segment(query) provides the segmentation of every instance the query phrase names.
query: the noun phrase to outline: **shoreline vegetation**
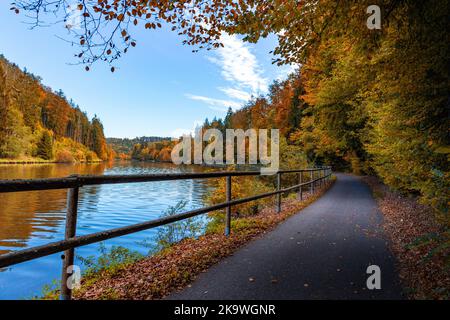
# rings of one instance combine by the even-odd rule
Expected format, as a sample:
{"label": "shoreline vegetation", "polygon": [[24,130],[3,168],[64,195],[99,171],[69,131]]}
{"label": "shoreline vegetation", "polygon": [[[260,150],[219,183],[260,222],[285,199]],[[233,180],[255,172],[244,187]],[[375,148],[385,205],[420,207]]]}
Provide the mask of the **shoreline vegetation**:
{"label": "shoreline vegetation", "polygon": [[107,161],[105,160],[98,159],[94,160],[90,160],[88,161],[86,160],[65,162],[63,161],[51,160],[47,160],[36,158],[32,158],[28,159],[0,159],[0,165],[14,164],[21,164],[25,165],[26,164],[59,164],[80,163],[101,163]]}
{"label": "shoreline vegetation", "polygon": [[[249,207],[240,207],[240,213],[234,212],[231,225],[231,233],[228,238],[223,234],[224,226],[223,213],[219,212],[209,213],[210,220],[207,224],[204,234],[197,236],[192,236],[192,232],[183,238],[181,234],[174,237],[174,231],[180,230],[175,224],[169,225],[170,230],[162,230],[156,251],[151,250],[149,255],[145,256],[122,247],[113,247],[109,252],[101,245],[101,256],[94,261],[87,259],[80,259],[84,261],[89,260],[88,267],[82,278],[81,288],[75,290],[73,294],[74,299],[80,300],[91,299],[160,299],[189,285],[202,272],[237,250],[250,241],[267,233],[289,217],[297,213],[304,208],[319,198],[334,184],[337,177],[333,176],[329,183],[319,189],[314,195],[304,191],[304,201],[298,201],[296,192],[289,194],[283,200],[281,213],[276,213],[274,201],[266,201],[263,207],[255,213],[243,215]],[[59,299],[59,292],[57,281],[52,286],[46,286],[41,297],[34,297],[38,299]],[[197,226],[190,224],[184,225],[181,229],[198,230]],[[176,240],[174,243],[168,239]],[[175,209],[172,214],[177,213]]]}

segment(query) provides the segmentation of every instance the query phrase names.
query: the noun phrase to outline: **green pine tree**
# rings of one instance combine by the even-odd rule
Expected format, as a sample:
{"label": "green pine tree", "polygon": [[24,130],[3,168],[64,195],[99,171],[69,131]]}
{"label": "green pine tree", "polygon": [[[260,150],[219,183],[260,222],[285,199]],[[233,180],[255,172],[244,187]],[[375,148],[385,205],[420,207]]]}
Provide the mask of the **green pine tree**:
{"label": "green pine tree", "polygon": [[44,131],[43,135],[37,146],[37,155],[41,158],[45,160],[49,160],[52,159],[53,155],[53,144],[52,137],[48,131]]}

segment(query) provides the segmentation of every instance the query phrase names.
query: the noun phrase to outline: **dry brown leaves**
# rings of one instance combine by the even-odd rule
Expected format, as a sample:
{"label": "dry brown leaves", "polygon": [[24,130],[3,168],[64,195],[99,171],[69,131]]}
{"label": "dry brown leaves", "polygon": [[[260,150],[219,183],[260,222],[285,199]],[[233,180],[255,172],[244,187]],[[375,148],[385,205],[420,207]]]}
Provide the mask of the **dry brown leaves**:
{"label": "dry brown leaves", "polygon": [[402,196],[397,193],[391,191],[374,177],[366,177],[364,180],[369,184],[377,198],[378,205],[384,216],[383,226],[387,235],[390,239],[391,248],[397,259],[400,276],[408,294],[411,299],[448,299],[448,295],[450,290],[450,276],[449,271],[445,269],[445,264],[443,255],[437,255],[426,260],[429,251],[433,248],[433,244],[429,244],[420,246],[410,246],[415,240],[428,234],[433,232],[438,233],[442,232],[442,227],[436,221],[435,216],[429,207],[419,204],[417,199]]}
{"label": "dry brown leaves", "polygon": [[281,214],[277,214],[273,208],[264,208],[258,215],[250,217],[251,221],[247,227],[232,231],[231,235],[227,237],[221,234],[208,234],[195,239],[186,239],[174,245],[168,249],[154,256],[146,258],[112,274],[105,272],[92,283],[88,280],[84,280],[81,289],[75,292],[75,299],[135,299],[139,300],[154,299],[160,299],[175,291],[183,288],[193,281],[196,276],[235,251],[250,240],[266,232],[288,217],[294,214],[318,198],[327,189],[323,189],[312,196],[305,194],[305,201],[288,200],[284,201]]}

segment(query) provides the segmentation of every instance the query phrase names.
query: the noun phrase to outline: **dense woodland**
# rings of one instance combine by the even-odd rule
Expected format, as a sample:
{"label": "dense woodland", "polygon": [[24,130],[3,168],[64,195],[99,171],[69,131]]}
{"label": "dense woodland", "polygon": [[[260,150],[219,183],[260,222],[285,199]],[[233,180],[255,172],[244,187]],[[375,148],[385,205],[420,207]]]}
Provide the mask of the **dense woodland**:
{"label": "dense woodland", "polygon": [[[158,154],[153,153],[153,157],[150,157],[149,149],[156,149],[160,150],[163,148],[158,148],[157,143],[163,143],[172,139],[168,137],[146,136],[142,136],[131,139],[127,138],[107,138],[106,140],[108,144],[112,147],[116,154],[118,158],[123,159],[128,159],[132,158],[136,160],[161,160]],[[170,153],[169,158],[164,161],[170,161]]]}
{"label": "dense woodland", "polygon": [[134,145],[131,154],[131,158],[136,160],[145,161],[151,161],[170,162],[172,161],[171,156],[171,152],[174,146],[178,142],[167,139],[164,139],[160,141],[139,143]]}
{"label": "dense woodland", "polygon": [[[241,0],[181,1],[146,1],[118,2],[113,7],[106,1],[87,3],[79,0],[78,10],[82,13],[83,32],[73,31],[74,43],[81,50],[76,56],[86,68],[99,61],[110,63],[114,72],[114,62],[139,43],[133,36],[133,29],[143,26],[150,30],[160,28],[164,22],[181,37],[183,44],[192,45],[194,50],[221,48],[221,36],[224,32],[241,35],[245,41],[254,42],[271,34],[278,36],[278,44],[274,51],[274,64],[301,64],[300,72],[284,82],[273,85],[268,96],[255,98],[244,107],[220,122],[231,122],[231,127],[254,128],[281,128],[284,138],[284,155],[289,149],[297,157],[298,149],[310,163],[333,165],[335,168],[377,175],[392,188],[416,195],[448,218],[449,178],[449,157],[450,61],[448,34],[449,5],[447,0],[414,1],[404,0],[380,0],[375,2],[380,10],[379,28],[368,28],[368,8],[374,1],[334,1],[330,0],[310,1]],[[96,130],[79,129],[86,120],[80,112],[72,111],[72,119],[53,105],[65,98],[47,92],[42,99],[30,89],[19,96],[24,99],[36,99],[36,103],[25,103],[13,98],[14,86],[7,88],[13,81],[2,80],[4,108],[9,117],[3,116],[1,121],[9,121],[19,128],[13,136],[7,126],[2,125],[1,155],[11,156],[11,150],[26,142],[17,136],[29,136],[27,130],[36,130],[33,126],[40,123],[58,137],[70,137],[104,156],[106,152],[98,142]],[[25,10],[39,25],[41,11],[54,12],[56,16],[68,14],[60,10],[63,1],[19,1],[11,7],[17,14]],[[133,153],[144,158],[165,160],[171,146],[169,142],[158,142],[154,145],[146,143],[136,147]],[[2,78],[15,69],[2,63]],[[21,81],[33,87],[38,80],[28,76],[29,81]],[[110,26],[98,28],[98,20]],[[100,126],[94,118],[92,127]],[[14,137],[21,143],[10,143]],[[33,154],[34,150],[19,150]]]}
{"label": "dense woodland", "polygon": [[[420,196],[423,201],[443,214],[442,218],[448,221],[448,204],[450,185],[450,173],[448,163],[450,153],[448,132],[449,124],[450,94],[449,59],[448,25],[449,7],[447,1],[382,1],[382,29],[373,31],[366,27],[366,7],[371,3],[363,1],[357,5],[325,0],[310,5],[311,10],[295,1],[277,2],[275,6],[271,1],[240,1],[236,4],[217,0],[211,3],[218,12],[214,14],[199,10],[199,18],[214,22],[216,27],[206,31],[199,28],[180,33],[194,44],[207,43],[213,45],[221,41],[213,33],[221,30],[245,35],[247,41],[256,41],[272,32],[278,32],[279,44],[274,52],[278,58],[273,62],[302,64],[299,73],[291,75],[287,81],[273,83],[267,96],[256,97],[236,112],[229,112],[225,119],[206,121],[203,128],[279,128],[283,134],[281,154],[287,158],[280,163],[285,167],[287,159],[295,159],[292,163],[302,163],[302,158],[313,164],[332,165],[335,169],[351,171],[358,174],[375,174],[391,187],[402,192]],[[184,15],[175,7],[172,12],[183,21]],[[172,20],[175,29],[184,30],[183,24]],[[144,154],[154,153],[152,146],[146,146]],[[251,6],[256,10],[243,10]],[[162,11],[170,9],[157,7]],[[182,2],[176,2],[182,8]]]}
{"label": "dense woodland", "polygon": [[[288,159],[304,159],[313,164],[328,164],[340,169],[377,175],[392,188],[418,196],[448,218],[449,178],[448,162],[450,153],[448,132],[450,95],[448,23],[449,9],[447,0],[416,1],[398,0],[381,0],[376,3],[381,9],[380,29],[367,27],[369,1],[348,2],[326,0],[316,1],[243,1],[215,0],[207,2],[195,1],[139,1],[111,6],[106,1],[80,4],[85,32],[73,34],[82,51],[77,56],[87,68],[100,59],[111,64],[139,42],[132,36],[134,26],[139,27],[144,20],[146,29],[157,29],[165,21],[180,35],[184,44],[193,45],[195,50],[220,48],[222,32],[242,35],[246,41],[255,42],[271,33],[278,36],[278,44],[274,51],[274,63],[281,64],[295,63],[301,65],[300,72],[281,83],[274,83],[268,95],[255,98],[242,108],[223,119],[205,123],[204,127],[217,126],[237,128],[281,128],[283,135],[282,155],[289,154]],[[1,157],[16,157],[22,154],[48,156],[36,149],[49,145],[45,130],[57,141],[66,137],[96,152],[101,159],[108,155],[98,118],[89,122],[77,108],[71,108],[64,97],[41,87],[38,78],[21,72],[3,60],[1,66],[2,117],[0,153]],[[132,149],[133,158],[167,161],[173,142],[162,141],[141,143]],[[15,12],[35,13],[39,22],[39,9],[58,10],[61,1],[33,1],[16,1],[13,7]],[[95,28],[98,19],[110,22],[115,28]],[[95,43],[96,38],[105,40],[104,46]],[[188,9],[194,4],[197,10]]]}
{"label": "dense woodland", "polygon": [[4,57],[0,55],[0,161],[5,158],[9,161],[20,160],[34,161],[43,160],[62,162],[80,162],[106,160],[113,157],[113,151],[107,146],[101,121],[97,116],[90,120],[73,101],[67,99],[62,91],[55,92],[41,83],[41,78],[30,73],[7,61]]}

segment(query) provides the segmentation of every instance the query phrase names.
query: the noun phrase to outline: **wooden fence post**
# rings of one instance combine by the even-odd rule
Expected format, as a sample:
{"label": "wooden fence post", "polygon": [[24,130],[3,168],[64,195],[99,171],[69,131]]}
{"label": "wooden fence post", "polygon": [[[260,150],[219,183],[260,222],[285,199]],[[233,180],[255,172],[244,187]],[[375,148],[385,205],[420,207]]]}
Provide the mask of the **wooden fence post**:
{"label": "wooden fence post", "polygon": [[[227,206],[226,208],[226,212],[225,231],[225,235],[228,236],[230,235],[231,229],[231,206]],[[227,202],[231,201],[232,189],[232,178],[231,176],[227,176],[226,179],[226,202]]]}
{"label": "wooden fence post", "polygon": [[323,187],[324,185],[324,180],[323,180],[325,176],[324,171],[324,170],[322,167],[319,172],[321,180],[320,178],[320,186]]}
{"label": "wooden fence post", "polygon": [[321,169],[319,168],[317,172],[318,177],[316,178],[320,179],[318,181],[318,189],[322,188],[321,187]]}
{"label": "wooden fence post", "polygon": [[[280,213],[281,211],[281,193],[278,193],[277,196],[277,213]],[[281,174],[279,171],[277,174],[277,191],[281,190]]]}
{"label": "wooden fence post", "polygon": [[302,185],[302,172],[300,172],[299,175],[299,185],[300,183],[299,192],[299,198],[302,202],[303,198],[302,189],[301,183]]}
{"label": "wooden fence post", "polygon": [[[74,237],[76,233],[77,215],[78,202],[79,194],[79,187],[78,187],[68,189],[67,198],[67,211],[66,216],[65,235],[65,239],[67,240]],[[68,285],[68,279],[74,273],[68,271],[69,267],[73,265],[74,261],[74,247],[65,251],[62,257],[63,259],[63,264],[61,282],[61,300],[70,300],[72,295],[72,289]]]}
{"label": "wooden fence post", "polygon": [[314,182],[311,182],[314,180],[314,176],[313,172],[315,171],[311,170],[310,173],[310,191],[312,195],[314,192]]}

